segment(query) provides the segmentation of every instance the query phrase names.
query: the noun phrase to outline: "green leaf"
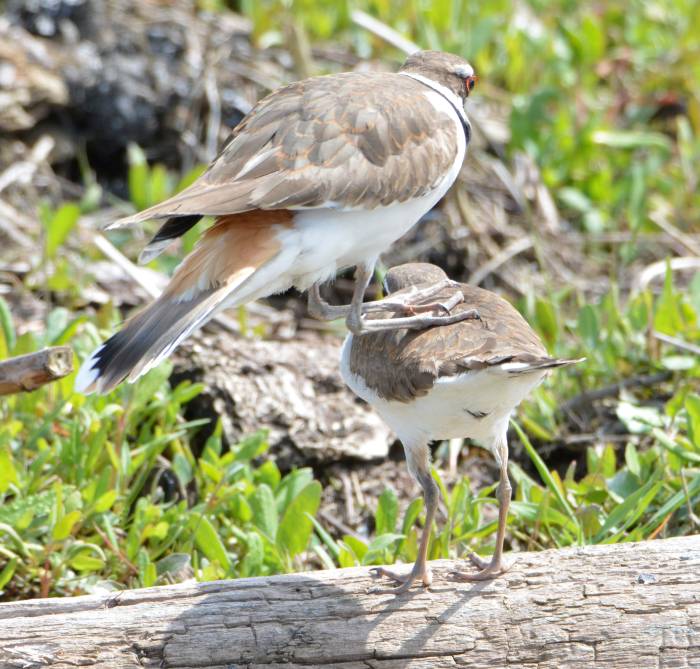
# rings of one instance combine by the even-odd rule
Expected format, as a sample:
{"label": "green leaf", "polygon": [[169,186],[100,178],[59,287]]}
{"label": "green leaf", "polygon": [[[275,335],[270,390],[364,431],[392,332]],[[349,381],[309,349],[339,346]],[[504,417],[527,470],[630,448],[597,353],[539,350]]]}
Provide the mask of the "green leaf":
{"label": "green leaf", "polygon": [[46,229],[46,253],[49,258],[53,257],[58,249],[78,222],[81,213],[79,205],[74,203],[67,203],[50,216],[43,216],[42,221]]}
{"label": "green leaf", "polygon": [[315,516],[320,503],[322,489],[319,481],[313,481],[300,491],[298,495],[289,503],[279,524],[276,537],[276,543],[279,548],[285,551],[289,556],[293,557],[305,550],[312,532],[313,526],[307,514]]}
{"label": "green leaf", "polygon": [[118,495],[117,490],[112,489],[108,491],[101,495],[95,503],[93,510],[96,513],[102,513],[108,511],[113,505],[116,500]]}
{"label": "green leaf", "polygon": [[245,539],[246,545],[246,552],[241,565],[242,576],[251,576],[260,574],[264,563],[265,553],[264,544],[262,538],[255,532],[248,532]]}
{"label": "green leaf", "polygon": [[129,166],[128,175],[128,182],[129,196],[131,201],[137,210],[142,210],[149,206],[148,188],[149,170],[144,152],[138,145],[131,143],[127,149],[127,154]]}
{"label": "green leaf", "polygon": [[668,138],[663,134],[654,132],[632,131],[617,131],[597,130],[592,133],[591,138],[594,143],[603,146],[614,148],[626,149],[649,148],[656,148],[664,150],[670,150],[672,146]]}
{"label": "green leaf", "polygon": [[235,447],[235,459],[238,461],[248,462],[261,455],[268,450],[269,446],[267,439],[267,435],[265,431],[260,431],[246,438]]}
{"label": "green leaf", "polygon": [[0,493],[6,492],[11,485],[19,485],[19,479],[17,471],[15,467],[12,455],[8,448],[0,450]]}
{"label": "green leaf", "polygon": [[686,397],[684,405],[688,416],[688,435],[690,440],[696,448],[700,450],[700,396],[694,394],[690,394]]}
{"label": "green leaf", "polygon": [[9,305],[1,296],[0,298],[0,360],[9,356],[14,350],[16,343],[16,334]]}
{"label": "green leaf", "polygon": [[579,530],[581,529],[577,519],[571,507],[564,496],[562,491],[555,481],[545,464],[537,453],[524,432],[514,420],[509,421],[516,431],[524,447],[546,486],[553,494],[568,517],[572,520]]}
{"label": "green leaf", "polygon": [[658,477],[654,476],[644,485],[634,493],[628,497],[620,504],[616,506],[608,516],[603,526],[593,540],[594,544],[602,541],[608,532],[614,529],[617,533],[621,533],[633,524],[641,515],[655,497],[662,485],[657,479]]}
{"label": "green leaf", "polygon": [[2,590],[10,581],[14,575],[17,566],[19,562],[18,558],[14,557],[9,560],[0,573],[0,593]]}
{"label": "green leaf", "polygon": [[553,348],[558,338],[558,325],[555,311],[551,302],[537,298],[535,305],[535,315],[539,329],[549,348]]}
{"label": "green leaf", "polygon": [[66,514],[58,520],[53,530],[52,535],[53,539],[59,541],[67,538],[71,533],[74,526],[81,518],[81,512],[77,509]]}
{"label": "green leaf", "polygon": [[598,347],[600,327],[596,312],[592,305],[587,304],[580,309],[578,316],[578,332],[589,350],[594,350]]}
{"label": "green leaf", "polygon": [[257,487],[253,494],[249,498],[249,503],[253,513],[253,522],[272,542],[275,539],[278,527],[278,522],[277,509],[274,495],[269,486],[263,483]]}
{"label": "green leaf", "polygon": [[638,453],[636,447],[632,442],[628,442],[625,449],[625,460],[628,468],[633,475],[639,478],[641,474],[641,467]]}
{"label": "green leaf", "polygon": [[230,570],[231,564],[225,548],[218,535],[214,527],[208,518],[202,515],[193,515],[190,520],[189,526],[194,532],[195,541],[197,546],[209,560],[218,562],[227,572]]}
{"label": "green leaf", "polygon": [[391,489],[387,488],[381,494],[379,498],[377,510],[375,514],[376,534],[380,535],[382,534],[395,532],[398,513],[398,499],[395,492]]}
{"label": "green leaf", "polygon": [[72,567],[80,571],[96,571],[101,569],[105,566],[105,561],[99,557],[95,557],[87,548],[74,556],[69,562]]}

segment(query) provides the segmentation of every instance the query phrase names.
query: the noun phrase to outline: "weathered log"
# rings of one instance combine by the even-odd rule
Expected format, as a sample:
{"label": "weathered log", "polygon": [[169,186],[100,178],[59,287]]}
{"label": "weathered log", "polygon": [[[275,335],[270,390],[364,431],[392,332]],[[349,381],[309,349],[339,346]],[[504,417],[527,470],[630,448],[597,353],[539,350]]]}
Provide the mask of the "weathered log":
{"label": "weathered log", "polygon": [[46,384],[64,377],[73,371],[73,357],[72,350],[67,346],[57,346],[44,349],[40,351],[8,359],[0,362],[0,395],[6,395],[15,393],[32,391]]}
{"label": "weathered log", "polygon": [[435,577],[432,592],[418,589],[400,597],[367,592],[374,584],[366,567],[282,576],[179,585],[75,598],[0,604],[0,666],[4,669],[50,667],[100,666],[112,669],[154,667],[183,668],[337,667],[343,669],[376,669],[468,667],[584,668],[589,667],[700,667],[700,536],[649,542],[519,554],[508,574],[496,580],[471,584],[451,582],[449,571],[463,564],[444,560],[432,563]]}
{"label": "weathered log", "polygon": [[334,462],[346,458],[369,460],[386,457],[393,438],[388,428],[368,406],[360,402],[342,382],[339,372],[340,339],[318,337],[311,341],[287,340],[251,340],[225,333],[213,334],[203,333],[183,346],[174,357],[173,383],[185,379],[204,383],[206,390],[187,407],[193,418],[200,415],[221,417],[225,436],[232,443],[264,426],[269,431],[269,441],[277,462],[283,467]]}

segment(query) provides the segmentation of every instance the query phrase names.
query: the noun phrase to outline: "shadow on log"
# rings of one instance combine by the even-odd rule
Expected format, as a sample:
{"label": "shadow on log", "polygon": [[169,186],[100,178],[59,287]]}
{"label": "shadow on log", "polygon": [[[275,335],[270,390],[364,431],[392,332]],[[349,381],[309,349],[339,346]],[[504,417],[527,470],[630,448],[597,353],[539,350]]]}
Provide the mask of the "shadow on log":
{"label": "shadow on log", "polygon": [[457,563],[445,560],[432,562],[436,582],[431,591],[415,590],[401,597],[367,593],[374,583],[366,567],[282,576],[168,586],[97,596],[0,604],[0,667],[9,668],[94,666],[114,668],[170,667],[257,668],[335,667],[339,669],[375,669],[470,667],[584,668],[589,667],[700,667],[700,535],[659,541],[519,554],[509,573],[495,581],[458,585],[447,578]]}

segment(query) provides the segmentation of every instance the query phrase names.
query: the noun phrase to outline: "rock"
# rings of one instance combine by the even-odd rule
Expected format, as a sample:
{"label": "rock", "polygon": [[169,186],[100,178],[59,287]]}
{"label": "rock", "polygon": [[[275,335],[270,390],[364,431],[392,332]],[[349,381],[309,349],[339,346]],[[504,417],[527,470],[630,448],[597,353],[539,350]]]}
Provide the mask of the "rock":
{"label": "rock", "polygon": [[206,384],[206,390],[189,405],[195,416],[222,417],[225,438],[231,443],[263,427],[269,430],[271,449],[282,469],[297,465],[325,464],[342,459],[372,460],[386,457],[392,438],[388,428],[368,406],[358,401],[342,382],[338,369],[340,342],[337,338],[322,338],[315,336],[313,341],[251,340],[222,333],[201,335],[192,343],[186,344],[176,353],[172,381],[176,383],[186,379]]}

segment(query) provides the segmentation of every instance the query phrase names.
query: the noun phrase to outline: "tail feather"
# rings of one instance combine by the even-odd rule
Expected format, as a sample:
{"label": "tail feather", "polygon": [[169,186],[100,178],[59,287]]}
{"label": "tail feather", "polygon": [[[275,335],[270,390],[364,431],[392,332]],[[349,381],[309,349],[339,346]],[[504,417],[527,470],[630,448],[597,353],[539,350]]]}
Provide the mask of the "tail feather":
{"label": "tail feather", "polygon": [[97,392],[102,393],[110,391],[125,379],[133,381],[163,360],[191,333],[210,318],[229,290],[209,290],[197,295],[195,299],[178,302],[164,295],[127,321],[122,329],[101,345],[82,366],[75,381],[76,390],[86,393]]}
{"label": "tail feather", "polygon": [[220,309],[238,300],[245,301],[253,297],[245,287],[248,281],[279,253],[281,246],[276,232],[277,226],[290,222],[286,212],[265,212],[257,211],[220,219],[205,232],[195,248],[178,268],[166,289],[158,299],[128,320],[122,329],[99,347],[81,367],[75,382],[77,390],[83,392],[108,392],[124,380],[133,381],[164,359],[190,334],[205,323]]}
{"label": "tail feather", "polygon": [[180,216],[168,218],[144,249],[141,252],[138,259],[140,264],[146,264],[161,254],[165,249],[173,240],[182,236],[201,220],[202,215],[192,215],[188,216]]}

